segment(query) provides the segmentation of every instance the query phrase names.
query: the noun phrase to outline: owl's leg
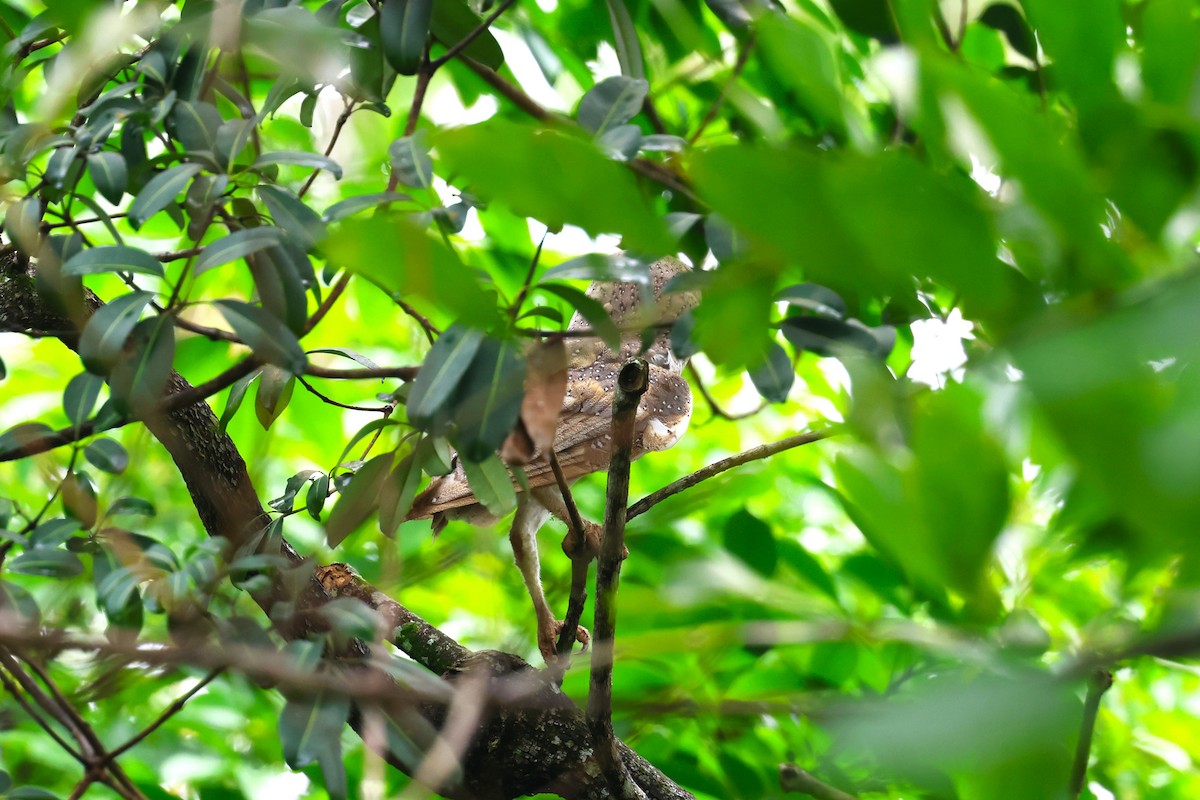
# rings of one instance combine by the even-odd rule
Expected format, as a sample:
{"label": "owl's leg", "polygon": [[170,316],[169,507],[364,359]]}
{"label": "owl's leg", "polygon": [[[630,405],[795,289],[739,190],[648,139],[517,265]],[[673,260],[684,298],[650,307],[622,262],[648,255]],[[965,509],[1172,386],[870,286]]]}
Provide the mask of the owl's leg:
{"label": "owl's leg", "polygon": [[[533,489],[533,496],[554,516],[565,523],[570,531],[572,524],[562,493],[556,485],[552,485]],[[589,560],[598,556],[603,527],[594,522],[581,518],[583,526],[583,546],[587,549],[583,552]],[[573,538],[569,533],[563,544],[564,552],[574,559],[577,554],[572,546]],[[622,560],[628,556],[627,547],[622,554]]]}
{"label": "owl's leg", "polygon": [[[522,497],[511,528],[509,536],[515,560],[522,574],[526,587],[534,605],[537,623],[537,638],[539,649],[548,664],[556,658],[556,640],[563,623],[555,618],[546,599],[540,579],[540,565],[536,535],[538,530],[550,515],[550,511],[533,497]],[[580,641],[587,642],[587,632],[580,627],[577,637]]]}

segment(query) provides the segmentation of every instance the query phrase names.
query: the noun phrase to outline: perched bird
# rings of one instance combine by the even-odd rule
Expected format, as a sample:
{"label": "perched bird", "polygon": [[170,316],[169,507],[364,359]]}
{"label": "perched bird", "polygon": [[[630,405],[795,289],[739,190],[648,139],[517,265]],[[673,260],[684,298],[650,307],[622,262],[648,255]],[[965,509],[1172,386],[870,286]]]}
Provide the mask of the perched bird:
{"label": "perched bird", "polygon": [[[601,303],[623,334],[616,353],[597,336],[572,336],[568,348],[567,381],[552,447],[567,482],[607,468],[610,459],[612,406],[618,372],[628,359],[641,355],[649,363],[649,383],[636,412],[632,458],[672,447],[687,429],[691,412],[691,391],[681,374],[685,362],[671,352],[669,324],[699,301],[695,292],[662,293],[667,281],[689,268],[676,258],[666,257],[651,264],[649,287],[631,283],[592,283],[586,294]],[[562,625],[551,612],[541,586],[536,534],[551,514],[569,523],[565,504],[550,464],[548,452],[540,451],[524,466],[529,490],[527,496],[518,485],[518,506],[509,536],[517,562],[534,605],[537,618],[539,648],[548,661],[555,657],[555,640]],[[493,525],[498,519],[476,500],[460,463],[449,474],[436,478],[415,500],[407,519],[432,518],[434,531],[442,529],[449,519],[461,519],[475,525]],[[567,331],[588,330],[589,323],[576,312]],[[642,331],[659,326],[648,347],[643,351]],[[592,526],[589,538],[595,539],[599,532]]]}

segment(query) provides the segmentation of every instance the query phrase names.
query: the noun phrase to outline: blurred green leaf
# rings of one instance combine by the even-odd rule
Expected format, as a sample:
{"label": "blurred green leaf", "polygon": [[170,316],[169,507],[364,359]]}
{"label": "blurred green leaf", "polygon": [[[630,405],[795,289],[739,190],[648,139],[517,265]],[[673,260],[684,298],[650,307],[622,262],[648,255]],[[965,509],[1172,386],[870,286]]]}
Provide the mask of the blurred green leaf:
{"label": "blurred green leaf", "polygon": [[84,275],[108,272],[126,272],[149,275],[162,278],[164,274],[162,265],[150,254],[140,249],[119,245],[90,247],[69,258],[62,269],[65,275]]}
{"label": "blurred green leaf", "polygon": [[778,556],[775,538],[769,525],[743,507],[730,517],[724,524],[722,533],[724,548],[764,578],[771,578],[777,570]]}

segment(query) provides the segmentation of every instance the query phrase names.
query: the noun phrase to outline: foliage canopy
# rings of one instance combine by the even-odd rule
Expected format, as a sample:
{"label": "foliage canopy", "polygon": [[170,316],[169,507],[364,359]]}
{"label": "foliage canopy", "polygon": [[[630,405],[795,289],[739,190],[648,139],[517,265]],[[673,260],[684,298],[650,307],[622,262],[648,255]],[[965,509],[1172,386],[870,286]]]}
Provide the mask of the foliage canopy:
{"label": "foliage canopy", "polygon": [[[590,280],[644,281],[651,261],[675,253],[698,267],[671,289],[700,290],[702,301],[669,329],[697,398],[690,432],[676,448],[633,465],[635,500],[738,451],[813,431],[673,495],[631,506],[611,706],[623,763],[647,797],[904,797],[1187,798],[1199,795],[1197,528],[1200,517],[1200,278],[1200,12],[1191,0],[582,0],[0,1],[0,154],[4,247],[0,283],[0,797],[418,797],[414,773],[449,797],[509,797],[546,787],[566,797],[603,797],[610,770],[589,783],[562,765],[594,744],[520,729],[526,747],[435,764],[437,726],[474,696],[462,646],[534,656],[533,617],[500,531],[453,524],[438,538],[404,516],[422,482],[464,457],[477,497],[501,514],[518,500],[497,454],[521,419],[531,342],[553,342],[576,311],[610,343],[621,333],[585,289]],[[573,573],[552,525],[542,531],[543,577],[555,608],[566,606]],[[591,477],[573,489],[584,518],[605,516],[604,480]],[[587,659],[576,658],[561,689],[581,706],[589,692]],[[546,700],[563,732],[579,714]],[[501,653],[488,668],[529,674]]]}

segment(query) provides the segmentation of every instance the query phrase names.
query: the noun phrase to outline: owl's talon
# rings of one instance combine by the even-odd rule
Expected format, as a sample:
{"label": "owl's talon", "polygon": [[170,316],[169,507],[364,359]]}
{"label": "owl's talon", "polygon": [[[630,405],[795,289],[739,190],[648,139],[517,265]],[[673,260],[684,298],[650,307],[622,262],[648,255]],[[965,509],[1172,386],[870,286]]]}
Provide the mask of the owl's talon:
{"label": "owl's talon", "polygon": [[[538,638],[539,649],[546,663],[551,664],[557,660],[557,639],[564,626],[564,620],[552,620],[545,625],[539,625]],[[586,651],[590,644],[590,632],[580,624],[576,629],[575,641],[581,645],[581,652]]]}

